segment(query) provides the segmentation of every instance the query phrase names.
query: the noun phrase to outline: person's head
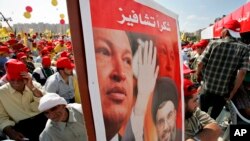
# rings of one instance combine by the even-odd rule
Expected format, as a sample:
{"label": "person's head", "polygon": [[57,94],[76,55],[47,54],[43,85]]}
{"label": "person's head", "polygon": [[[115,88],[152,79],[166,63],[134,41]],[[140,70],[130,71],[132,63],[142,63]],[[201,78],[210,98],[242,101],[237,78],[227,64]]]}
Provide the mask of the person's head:
{"label": "person's head", "polygon": [[64,40],[59,40],[59,45],[62,46],[64,45]]}
{"label": "person's head", "polygon": [[0,57],[5,57],[9,56],[10,52],[9,48],[6,46],[0,46]]}
{"label": "person's head", "polygon": [[196,72],[194,71],[196,70],[191,70],[189,67],[184,64],[183,65],[183,70],[184,78],[187,79],[191,79],[191,74]]}
{"label": "person's head", "polygon": [[199,85],[195,84],[188,79],[184,79],[184,91],[185,107],[185,118],[187,119],[191,117],[196,109],[199,105],[198,98],[197,87],[198,89]]}
{"label": "person's head", "polygon": [[26,53],[22,52],[18,52],[20,53],[17,53],[17,59],[25,63],[26,61],[27,63],[27,57]]}
{"label": "person's head", "polygon": [[28,72],[28,70],[25,64],[21,61],[15,59],[11,59],[9,60],[5,63],[6,71],[6,78],[10,84],[12,88],[16,90],[17,91],[21,92],[23,91],[25,87],[25,83],[23,77],[21,75],[22,72]]}
{"label": "person's head", "polygon": [[49,56],[46,56],[42,57],[42,64],[43,68],[50,68],[51,64],[51,60]]}
{"label": "person's head", "polygon": [[169,41],[169,39],[164,36],[158,36],[156,39],[156,45],[155,45],[157,48],[157,60],[159,64],[160,68],[159,69],[159,74],[160,76],[169,77],[173,77],[175,74],[175,63],[172,63],[176,61],[176,59],[174,51],[174,44],[171,43],[171,41]]}
{"label": "person's head", "polygon": [[221,37],[224,38],[229,36],[234,38],[238,38],[242,37],[240,35],[240,31],[241,27],[239,22],[236,20],[231,20],[229,21],[225,23],[224,22],[223,28],[221,32]]}
{"label": "person's head", "polygon": [[100,28],[93,28],[94,39],[95,53],[100,92],[102,108],[106,131],[106,135],[108,140],[112,138],[118,131],[124,121],[130,113],[132,107],[133,99],[133,83],[132,60],[132,53],[130,43],[125,31],[119,30],[108,29]]}
{"label": "person's head", "polygon": [[196,44],[195,50],[200,56],[202,53],[205,49],[209,42],[208,40],[204,39],[202,40],[200,40],[199,43]]}
{"label": "person's head", "polygon": [[173,141],[175,140],[176,132],[176,111],[178,104],[178,97],[177,88],[173,80],[169,78],[161,78],[157,80],[153,97],[152,106],[152,114],[153,120],[155,124],[158,138],[159,141],[165,141],[165,140],[169,141]]}
{"label": "person's head", "polygon": [[68,118],[69,114],[68,115],[68,110],[66,108],[67,103],[65,99],[64,98],[59,96],[58,94],[54,93],[46,93],[40,100],[39,105],[38,107],[39,111],[43,112],[47,118],[53,120],[51,121],[60,122],[66,122]]}
{"label": "person's head", "polygon": [[68,57],[61,57],[57,60],[56,65],[58,73],[59,72],[61,76],[69,76],[73,74],[73,70],[75,66],[70,60]]}

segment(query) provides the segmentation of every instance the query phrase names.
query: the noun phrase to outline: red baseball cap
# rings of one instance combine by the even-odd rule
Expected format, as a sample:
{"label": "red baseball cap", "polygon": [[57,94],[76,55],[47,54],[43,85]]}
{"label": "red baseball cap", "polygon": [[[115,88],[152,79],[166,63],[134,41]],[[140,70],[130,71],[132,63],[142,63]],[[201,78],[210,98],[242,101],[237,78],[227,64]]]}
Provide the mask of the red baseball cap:
{"label": "red baseball cap", "polygon": [[22,76],[19,74],[22,72],[28,72],[28,70],[26,66],[23,62],[16,59],[11,59],[7,61],[5,65],[6,67],[6,76],[7,80],[11,80],[16,79],[14,80],[18,79],[22,79]]}
{"label": "red baseball cap", "polygon": [[62,57],[69,57],[70,53],[66,51],[64,51],[59,55]]}
{"label": "red baseball cap", "polygon": [[44,56],[49,54],[49,52],[47,48],[43,48],[45,49],[42,49],[40,53],[41,53],[41,56]]}
{"label": "red baseball cap", "polygon": [[229,32],[232,37],[236,38],[240,38],[241,37],[240,34],[240,26],[241,26],[239,22],[236,20],[231,20],[227,22],[226,22],[223,27],[227,29],[228,29]]}
{"label": "red baseball cap", "polygon": [[61,57],[57,60],[56,67],[58,68],[62,68],[73,69],[75,66],[70,60],[68,57]]}
{"label": "red baseball cap", "polygon": [[198,94],[197,92],[197,88],[200,86],[194,84],[191,80],[187,79],[184,79],[184,96],[191,96],[197,94]]}
{"label": "red baseball cap", "polygon": [[27,55],[23,52],[19,52],[17,55],[17,59],[20,60],[24,58],[27,58]]}
{"label": "red baseball cap", "polygon": [[5,53],[10,53],[10,51],[8,47],[6,46],[0,46],[0,54]]}
{"label": "red baseball cap", "polygon": [[51,66],[51,60],[49,56],[46,56],[42,57],[42,62],[43,66],[47,67]]}
{"label": "red baseball cap", "polygon": [[196,72],[194,71],[196,70],[192,70],[184,64],[183,65],[183,71],[184,75],[192,73]]}
{"label": "red baseball cap", "polygon": [[26,47],[25,47],[21,49],[23,50],[22,51],[27,53],[31,51],[30,48]]}
{"label": "red baseball cap", "polygon": [[205,39],[200,40],[196,45],[196,48],[194,49],[206,47],[208,45],[209,41]]}

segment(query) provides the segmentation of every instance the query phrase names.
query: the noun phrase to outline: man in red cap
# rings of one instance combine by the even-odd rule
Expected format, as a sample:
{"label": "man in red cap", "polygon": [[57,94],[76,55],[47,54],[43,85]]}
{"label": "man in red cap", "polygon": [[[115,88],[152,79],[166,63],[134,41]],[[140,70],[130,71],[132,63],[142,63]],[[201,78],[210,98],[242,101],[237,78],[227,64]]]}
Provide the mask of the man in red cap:
{"label": "man in red cap", "polygon": [[184,64],[183,65],[183,70],[184,78],[189,79],[191,79],[192,74],[191,76],[191,74],[195,73],[195,70],[190,69],[189,67]]}
{"label": "man in red cap", "polygon": [[42,66],[40,67],[38,67],[34,70],[32,75],[34,79],[42,85],[44,85],[47,80],[48,77],[52,75],[56,72],[56,68],[53,66],[51,66],[51,60],[49,56],[45,56],[43,57],[42,58]]}
{"label": "man in red cap", "polygon": [[5,63],[6,69],[6,77],[8,82],[0,87],[0,130],[4,133],[11,139],[19,141],[24,140],[24,138],[29,138],[29,140],[38,140],[39,135],[45,126],[47,120],[45,116],[39,112],[38,108],[40,97],[43,97],[42,90],[42,86],[38,83],[32,80],[31,76],[28,72],[26,65],[22,62],[18,60],[14,59],[10,59]]}
{"label": "man in red cap", "polygon": [[211,108],[212,106],[211,115],[212,118],[216,119],[226,102],[226,100],[231,100],[241,84],[246,74],[246,71],[250,71],[250,56],[248,47],[244,44],[236,40],[236,38],[240,37],[239,30],[240,32],[240,23],[236,20],[232,20],[224,24],[224,27],[221,33],[221,39],[211,42],[203,53],[198,61],[198,67],[196,72],[198,79],[202,77],[204,82],[202,88],[200,100],[201,110],[207,112],[210,106]]}
{"label": "man in red cap", "polygon": [[29,59],[28,61],[27,54],[23,52],[19,52],[18,54],[17,52],[17,59],[21,61],[26,64],[27,67],[29,72],[32,74],[35,68],[35,65],[33,63],[33,61],[32,63]]}
{"label": "man in red cap", "polygon": [[[198,61],[201,55],[207,46],[209,42],[209,40],[203,39],[201,40],[196,44],[193,46],[193,50],[195,50],[196,54],[192,59],[189,59],[193,61],[190,61],[190,65],[189,65],[191,69],[196,70],[197,70],[198,65]],[[192,81],[194,82],[198,82],[196,75],[192,75],[191,78]]]}
{"label": "man in red cap", "polygon": [[74,103],[75,101],[74,97],[75,98],[73,82],[73,70],[75,65],[71,62],[69,58],[65,57],[62,57],[58,59],[56,63],[57,72],[50,76],[47,80],[44,86],[45,90],[48,92],[52,93],[56,93],[65,98],[65,100],[69,103]]}
{"label": "man in red cap", "polygon": [[209,116],[206,112],[201,111],[198,107],[198,100],[197,85],[193,84],[190,80],[186,79],[184,79],[184,89],[185,109],[185,140],[188,141],[217,141],[218,138],[221,134],[221,130],[220,128],[214,119]]}

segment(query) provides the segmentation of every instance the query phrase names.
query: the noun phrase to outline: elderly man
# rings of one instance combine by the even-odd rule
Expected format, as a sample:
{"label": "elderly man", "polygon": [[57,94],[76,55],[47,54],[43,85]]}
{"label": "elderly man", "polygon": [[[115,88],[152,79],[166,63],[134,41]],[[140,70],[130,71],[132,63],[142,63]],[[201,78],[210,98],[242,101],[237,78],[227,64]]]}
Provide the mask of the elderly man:
{"label": "elderly man", "polygon": [[186,141],[217,141],[217,140],[221,133],[221,129],[220,128],[214,119],[213,119],[206,113],[202,111],[198,108],[198,102],[197,85],[193,84],[190,80],[186,79],[184,79],[184,83],[185,109],[185,137]]}
{"label": "elderly man", "polygon": [[0,130],[4,132],[8,136],[12,139],[19,141],[24,140],[24,138],[29,138],[29,140],[33,140],[37,141],[40,134],[45,126],[47,119],[42,113],[41,115],[39,109],[38,111],[38,106],[40,98],[43,95],[41,90],[42,88],[40,84],[36,82],[32,81],[32,78],[30,74],[28,74],[28,70],[25,64],[17,59],[11,59],[6,62],[6,78],[8,82],[0,87]]}
{"label": "elderly man", "polygon": [[88,140],[83,115],[81,104],[73,103],[75,104],[67,104],[66,100],[58,95],[59,94],[51,93],[47,93],[41,98],[39,106],[39,110],[45,114],[45,116],[50,120],[48,120],[45,128],[41,134],[40,135],[40,141],[68,141],[74,139],[72,140],[79,141],[86,141]]}

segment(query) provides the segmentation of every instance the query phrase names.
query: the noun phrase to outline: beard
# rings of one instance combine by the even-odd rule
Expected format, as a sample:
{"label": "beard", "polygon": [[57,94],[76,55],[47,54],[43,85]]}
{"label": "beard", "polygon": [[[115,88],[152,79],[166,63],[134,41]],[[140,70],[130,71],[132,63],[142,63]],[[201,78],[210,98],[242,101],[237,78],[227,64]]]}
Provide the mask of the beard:
{"label": "beard", "polygon": [[185,119],[188,119],[193,116],[193,111],[191,111],[187,110],[185,113]]}
{"label": "beard", "polygon": [[176,128],[175,126],[171,132],[171,136],[170,134],[171,138],[170,136],[170,141],[175,141],[176,137]]}

